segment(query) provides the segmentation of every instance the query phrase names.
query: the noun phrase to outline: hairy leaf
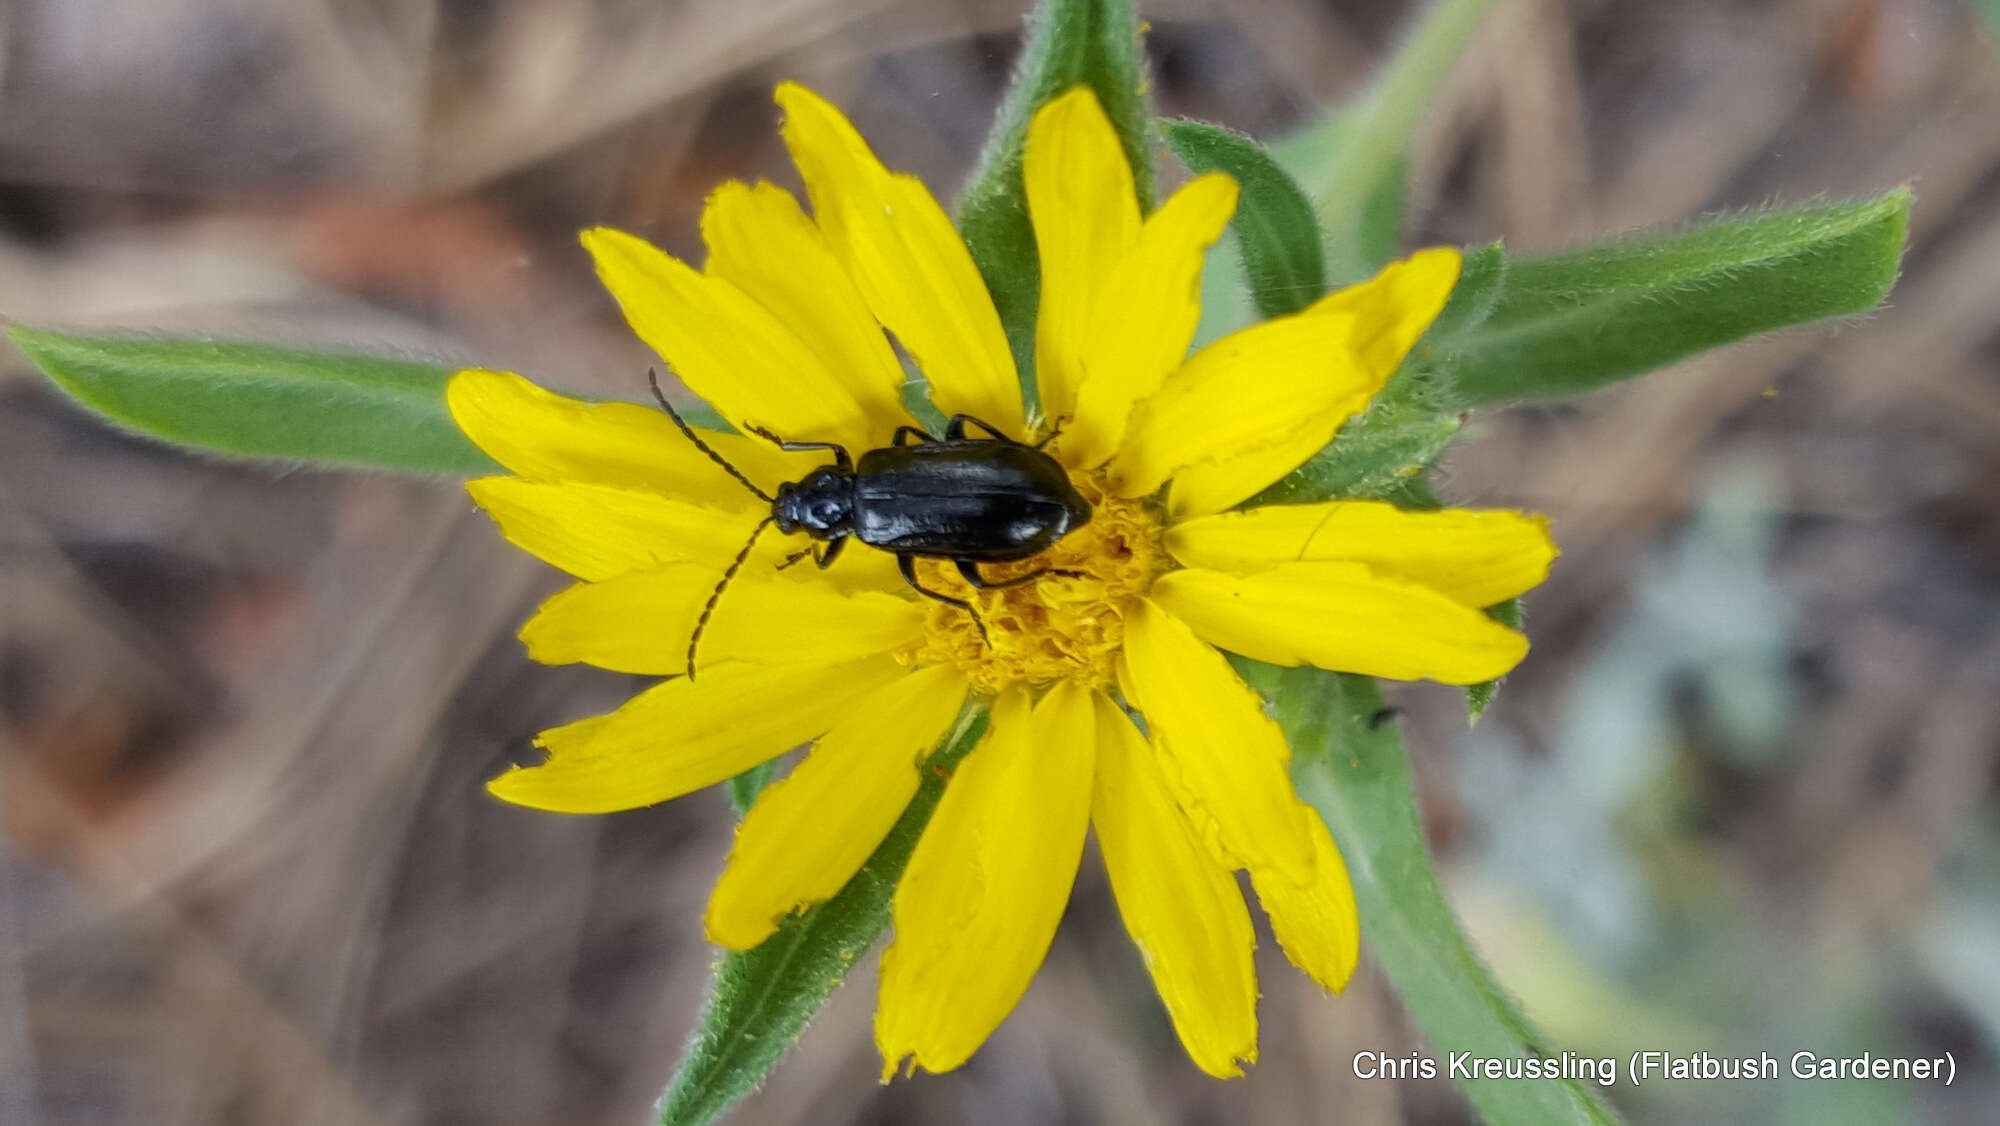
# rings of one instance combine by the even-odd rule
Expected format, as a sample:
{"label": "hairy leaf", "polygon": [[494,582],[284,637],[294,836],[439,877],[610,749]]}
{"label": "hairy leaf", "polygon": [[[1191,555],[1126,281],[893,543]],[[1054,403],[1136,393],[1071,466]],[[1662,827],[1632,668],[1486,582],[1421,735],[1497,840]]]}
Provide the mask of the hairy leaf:
{"label": "hairy leaf", "polygon": [[7,335],[53,381],[76,400],[124,428],[171,442],[236,456],[327,463],[439,475],[473,475],[499,468],[463,436],[446,411],[443,392],[452,369],[421,362],[229,341],[65,334],[14,324]]}
{"label": "hairy leaf", "polygon": [[1242,192],[1232,223],[1253,299],[1264,318],[1280,316],[1301,310],[1326,292],[1325,267],[1318,220],[1305,194],[1262,145],[1244,135],[1204,122],[1182,120],[1166,123],[1165,132],[1169,146],[1193,172],[1223,171],[1237,180]]}
{"label": "hairy leaf", "polygon": [[1864,312],[1881,301],[1897,277],[1912,197],[1905,188],[1874,199],[1747,213],[1674,234],[1621,238],[1562,254],[1510,261],[1503,297],[1484,321],[1461,341],[1450,373],[1452,398],[1465,405],[1532,397],[1580,393],[1770,329]]}

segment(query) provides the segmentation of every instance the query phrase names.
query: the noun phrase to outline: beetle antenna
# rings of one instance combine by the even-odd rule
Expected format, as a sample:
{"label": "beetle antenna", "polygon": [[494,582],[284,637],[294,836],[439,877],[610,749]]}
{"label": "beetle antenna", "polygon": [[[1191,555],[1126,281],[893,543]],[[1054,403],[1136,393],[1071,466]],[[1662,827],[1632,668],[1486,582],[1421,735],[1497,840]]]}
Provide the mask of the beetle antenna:
{"label": "beetle antenna", "polygon": [[686,674],[691,682],[695,677],[695,664],[697,647],[723,591],[745,563],[760,535],[775,519],[775,515],[764,517],[758,524],[743,547],[725,571],[708,598],[694,628],[687,650]]}
{"label": "beetle antenna", "polygon": [[659,404],[685,436],[714,462],[766,503],[774,503],[773,497],[764,491],[697,435],[672,406],[662,392],[655,371],[649,368],[648,374],[649,384]]}

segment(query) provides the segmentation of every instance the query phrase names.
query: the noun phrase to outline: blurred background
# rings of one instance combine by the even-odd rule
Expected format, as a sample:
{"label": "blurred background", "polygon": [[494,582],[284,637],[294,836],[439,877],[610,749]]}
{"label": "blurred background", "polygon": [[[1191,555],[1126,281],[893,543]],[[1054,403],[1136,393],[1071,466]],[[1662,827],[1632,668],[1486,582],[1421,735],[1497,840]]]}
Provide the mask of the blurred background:
{"label": "blurred background", "polygon": [[[1957,1083],[1660,1083],[1609,1092],[1636,1122],[2000,1122],[2000,308],[2000,56],[1985,12],[1954,0],[1500,0],[1424,124],[1409,203],[1419,242],[1503,239],[1522,252],[1732,207],[1917,187],[1910,258],[1888,307],[1863,322],[1751,341],[1587,399],[1481,417],[1440,474],[1449,499],[1547,511],[1566,553],[1527,607],[1537,647],[1475,731],[1448,690],[1399,691],[1434,841],[1467,927],[1558,1050],[1956,1054]],[[455,484],[229,464],[118,435],[72,406],[8,349],[0,379],[0,1123],[37,1125],[641,1123],[695,1016],[712,956],[698,921],[732,831],[719,792],[613,817],[563,818],[498,805],[480,789],[545,726],[612,707],[636,687],[630,677],[528,664],[512,631],[560,577],[504,545]],[[725,177],[794,179],[774,136],[773,81],[796,76],[844,104],[886,158],[949,192],[970,165],[1015,53],[1024,0],[548,0],[7,0],[0,4],[0,315],[35,323],[251,336],[507,367],[590,394],[641,399],[648,357],[596,285],[574,231],[611,222],[690,255],[703,195]],[[1369,963],[1339,1001],[1318,995],[1263,942],[1263,1061],[1241,1081],[1206,1080],[1181,1055],[1091,857],[1047,965],[1017,1012],[965,1070],[879,1087],[869,1030],[872,966],[840,993],[738,1123],[1468,1123],[1472,1114],[1448,1082],[1355,1080],[1354,1052],[1410,1053],[1423,1043]],[[1389,0],[1146,3],[1160,107],[1272,136],[1362,86],[1417,7]]]}

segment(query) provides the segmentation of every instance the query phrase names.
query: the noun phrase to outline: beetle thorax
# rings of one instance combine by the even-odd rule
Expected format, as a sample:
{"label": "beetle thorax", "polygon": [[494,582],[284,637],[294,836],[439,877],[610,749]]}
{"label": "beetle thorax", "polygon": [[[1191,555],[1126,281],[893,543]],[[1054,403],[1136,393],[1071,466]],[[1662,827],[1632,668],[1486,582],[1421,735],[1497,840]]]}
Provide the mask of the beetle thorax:
{"label": "beetle thorax", "polygon": [[1162,522],[1148,502],[1111,497],[1093,477],[1072,472],[1070,479],[1095,510],[1089,523],[1068,533],[1050,549],[1025,561],[983,564],[980,571],[992,583],[1044,568],[1080,572],[1080,577],[1047,576],[1015,588],[974,591],[947,561],[919,560],[916,568],[925,585],[974,603],[987,627],[990,644],[983,644],[970,616],[949,607],[934,604],[927,612],[925,642],[915,658],[922,664],[953,663],[965,671],[978,690],[995,693],[1015,685],[1045,686],[1069,678],[1102,689],[1115,684],[1117,655],[1123,644],[1126,615],[1170,563],[1161,544]]}
{"label": "beetle thorax", "polygon": [[773,516],[779,531],[787,535],[802,531],[817,539],[835,539],[852,531],[854,504],[852,476],[831,467],[821,467],[810,472],[798,482],[781,484],[777,490],[773,505]]}

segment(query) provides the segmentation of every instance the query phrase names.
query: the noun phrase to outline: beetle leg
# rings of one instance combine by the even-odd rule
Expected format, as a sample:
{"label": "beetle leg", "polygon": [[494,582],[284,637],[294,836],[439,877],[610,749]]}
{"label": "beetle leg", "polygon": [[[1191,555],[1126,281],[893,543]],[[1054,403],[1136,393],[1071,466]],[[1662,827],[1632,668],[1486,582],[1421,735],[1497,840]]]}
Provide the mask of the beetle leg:
{"label": "beetle leg", "polygon": [[975,425],[988,433],[993,439],[1011,444],[1019,444],[1013,439],[1002,433],[990,424],[968,414],[955,414],[948,419],[945,433],[948,440],[965,439],[967,424]]}
{"label": "beetle leg", "polygon": [[846,536],[829,540],[822,553],[816,557],[817,566],[821,569],[829,568],[838,556],[847,541]]}
{"label": "beetle leg", "polygon": [[[936,441],[928,432],[917,427],[904,425],[896,428],[892,441],[892,446],[900,447],[912,444],[923,444]],[[905,441],[906,436],[913,438],[913,442]]]}
{"label": "beetle leg", "polygon": [[997,582],[985,580],[979,572],[975,561],[967,559],[958,559],[953,561],[965,581],[976,589],[1006,589],[1022,585],[1042,577],[1050,575],[1073,578],[1084,577],[1083,572],[1045,567],[1032,572]]}
{"label": "beetle leg", "polygon": [[830,450],[834,454],[836,467],[844,471],[852,471],[852,460],[846,448],[836,443],[828,442],[801,442],[784,440],[767,429],[760,427],[747,427],[748,432],[769,441],[785,452],[797,452],[817,450]]}
{"label": "beetle leg", "polygon": [[1066,424],[1072,419],[1068,414],[1056,417],[1054,427],[1045,435],[1033,444],[1033,448],[1039,451],[1044,449],[1061,435]]}
{"label": "beetle leg", "polygon": [[916,555],[898,555],[899,571],[908,585],[919,593],[938,602],[964,611],[972,617],[983,643],[990,645],[986,627],[971,603],[925,587],[918,579],[915,569]]}

